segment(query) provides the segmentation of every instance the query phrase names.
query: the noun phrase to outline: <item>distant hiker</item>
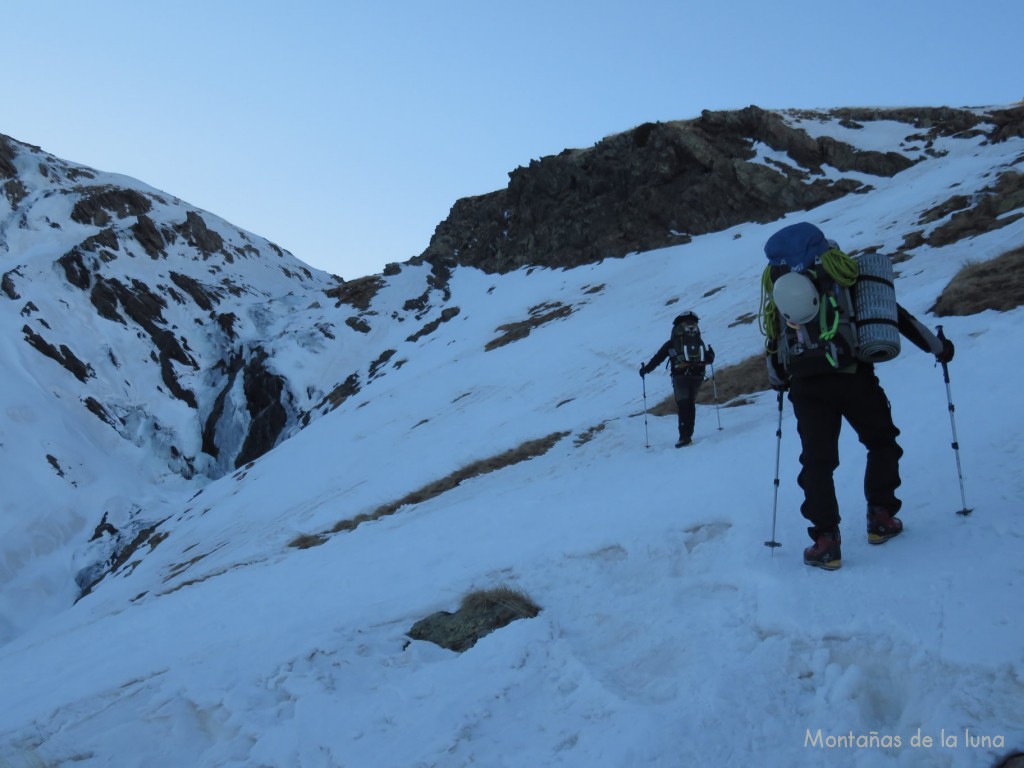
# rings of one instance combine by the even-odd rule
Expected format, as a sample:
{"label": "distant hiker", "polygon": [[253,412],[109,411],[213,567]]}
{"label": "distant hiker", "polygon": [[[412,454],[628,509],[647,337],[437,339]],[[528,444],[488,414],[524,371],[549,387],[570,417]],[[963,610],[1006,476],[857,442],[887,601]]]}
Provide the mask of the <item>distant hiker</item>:
{"label": "distant hiker", "polygon": [[801,442],[799,485],[805,494],[800,513],[813,525],[807,529],[813,544],[803,551],[805,564],[830,570],[841,568],[840,514],[832,474],[839,464],[838,444],[843,418],[849,423],[868,452],[863,491],[867,501],[867,533],[869,544],[880,544],[902,533],[903,523],[896,515],[903,504],[894,493],[901,483],[898,464],[903,452],[896,440],[899,433],[892,420],[889,401],[874,372],[874,364],[897,356],[900,334],[941,362],[951,361],[955,349],[948,339],[937,337],[895,301],[891,263],[883,254],[866,254],[854,260],[812,224],[798,222],[775,233],[764,246],[768,262],[762,278],[761,322],[765,337],[769,383],[778,392],[789,390]]}
{"label": "distant hiker", "polygon": [[640,375],[644,378],[668,358],[678,415],[678,431],[679,437],[676,448],[688,445],[692,442],[696,412],[695,401],[705,377],[705,366],[713,363],[715,358],[714,350],[703,343],[698,325],[700,318],[693,312],[688,310],[674,319],[670,339],[664,343],[647,364],[640,365]]}

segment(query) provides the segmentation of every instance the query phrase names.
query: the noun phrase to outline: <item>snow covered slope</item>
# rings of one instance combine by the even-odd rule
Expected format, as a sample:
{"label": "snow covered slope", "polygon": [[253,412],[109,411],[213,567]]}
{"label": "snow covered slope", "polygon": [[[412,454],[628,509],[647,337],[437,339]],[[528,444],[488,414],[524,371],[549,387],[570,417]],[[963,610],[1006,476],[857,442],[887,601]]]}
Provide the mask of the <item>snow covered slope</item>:
{"label": "snow covered slope", "polygon": [[[333,389],[380,352],[343,323],[356,312],[326,295],[339,281],[302,263],[277,246],[136,180],[76,165],[0,135],[0,323],[5,376],[0,424],[0,643],[41,617],[68,606],[137,534],[174,513],[184,496],[255,458],[329,408]],[[89,539],[101,521],[117,528],[120,537],[82,560],[67,555]],[[399,310],[400,321],[417,313]]]}
{"label": "snow covered slope", "polygon": [[[17,384],[4,390],[3,633],[0,662],[0,763],[58,766],[437,766],[986,765],[1024,742],[1024,643],[1020,616],[1021,560],[1018,380],[1021,309],[936,320],[927,311],[959,268],[1024,246],[1024,222],[1003,211],[1001,225],[940,247],[927,242],[960,211],[926,217],[956,194],[977,201],[1006,172],[1022,172],[1024,138],[992,143],[977,136],[941,139],[913,167],[891,179],[871,178],[872,190],[769,224],[745,224],[680,246],[564,271],[531,269],[498,276],[460,267],[443,279],[425,263],[385,276],[364,310],[310,297],[330,283],[312,270],[237,307],[274,347],[279,370],[315,389],[296,411],[290,436],[260,458],[220,475],[178,472],[159,451],[135,450],[79,402],[85,392],[68,371],[24,344],[17,314],[29,299],[53,327],[62,297],[30,294],[32,250],[17,250],[19,301],[3,300],[4,358]],[[806,540],[796,484],[798,442],[790,408],[783,415],[776,551],[762,546],[771,533],[778,410],[774,392],[754,392],[734,407],[700,407],[694,446],[675,451],[675,418],[645,417],[637,366],[658,349],[680,309],[695,308],[721,369],[757,354],[762,345],[755,321],[764,240],[781,226],[800,220],[814,221],[847,250],[902,251],[897,289],[901,303],[931,326],[940,321],[958,349],[950,370],[970,517],[963,517],[942,371],[913,346],[877,369],[902,433],[906,535],[871,548],[862,534],[864,454],[854,436],[844,432],[837,481],[844,517],[844,568],[834,574],[807,569],[799,557]],[[455,610],[464,593],[505,583],[525,591],[543,608],[538,617],[511,623],[461,655],[406,636],[413,623],[438,610]],[[93,530],[105,510],[117,529],[130,520],[141,544],[78,602],[74,575],[109,556],[115,536]],[[394,505],[460,469],[547,436],[551,447],[541,455],[468,478],[441,494]],[[852,132],[835,122],[790,117],[810,132],[895,151],[916,129],[884,121]],[[159,412],[160,432],[192,433],[183,455],[198,455],[189,407],[166,396]],[[75,350],[101,344],[106,327],[70,316],[63,331],[42,328]],[[132,388],[159,387],[157,368],[140,363],[125,376]],[[648,404],[669,394],[667,376],[647,378]],[[351,374],[357,383],[327,406],[322,398]],[[63,477],[38,457],[58,443]],[[316,339],[317,355],[306,354],[302,339]],[[336,340],[314,330],[330,322]]]}

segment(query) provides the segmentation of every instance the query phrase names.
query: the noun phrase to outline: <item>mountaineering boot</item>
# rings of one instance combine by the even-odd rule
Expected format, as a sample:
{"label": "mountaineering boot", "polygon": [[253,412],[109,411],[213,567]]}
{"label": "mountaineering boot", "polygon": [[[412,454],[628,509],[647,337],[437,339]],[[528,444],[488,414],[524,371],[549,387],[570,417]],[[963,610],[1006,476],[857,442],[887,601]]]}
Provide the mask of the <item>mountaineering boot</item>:
{"label": "mountaineering boot", "polygon": [[869,505],[867,511],[867,528],[868,540],[870,544],[881,544],[900,534],[903,529],[903,522],[883,507]]}
{"label": "mountaineering boot", "polygon": [[838,531],[832,532],[819,533],[814,544],[804,550],[804,564],[829,570],[838,570],[841,566],[841,537]]}
{"label": "mountaineering boot", "polygon": [[692,439],[688,437],[680,437],[680,438],[675,445],[676,448],[678,448],[690,445],[692,443]]}

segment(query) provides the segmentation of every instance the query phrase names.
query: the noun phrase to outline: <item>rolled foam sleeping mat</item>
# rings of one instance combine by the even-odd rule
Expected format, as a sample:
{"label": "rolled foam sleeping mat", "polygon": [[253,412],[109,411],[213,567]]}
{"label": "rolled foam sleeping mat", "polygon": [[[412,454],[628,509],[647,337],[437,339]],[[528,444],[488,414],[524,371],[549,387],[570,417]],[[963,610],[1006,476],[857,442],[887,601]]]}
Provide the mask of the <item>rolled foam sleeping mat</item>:
{"label": "rolled foam sleeping mat", "polygon": [[894,286],[894,273],[891,262],[886,255],[878,253],[868,253],[857,257],[859,272],[855,294],[855,310],[858,341],[858,358],[866,362],[883,362],[895,358],[900,352],[900,336],[897,325],[897,305]]}

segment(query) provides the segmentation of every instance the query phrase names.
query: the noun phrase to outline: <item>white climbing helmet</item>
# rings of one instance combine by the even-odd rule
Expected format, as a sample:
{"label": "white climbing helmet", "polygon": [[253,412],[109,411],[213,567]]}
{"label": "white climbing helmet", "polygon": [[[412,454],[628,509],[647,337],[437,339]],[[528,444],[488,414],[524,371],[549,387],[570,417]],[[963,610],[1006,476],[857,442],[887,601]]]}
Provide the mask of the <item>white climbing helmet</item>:
{"label": "white climbing helmet", "polygon": [[772,293],[773,300],[778,310],[788,322],[804,325],[819,314],[819,297],[818,292],[813,283],[805,274],[791,272],[781,276],[775,281]]}

